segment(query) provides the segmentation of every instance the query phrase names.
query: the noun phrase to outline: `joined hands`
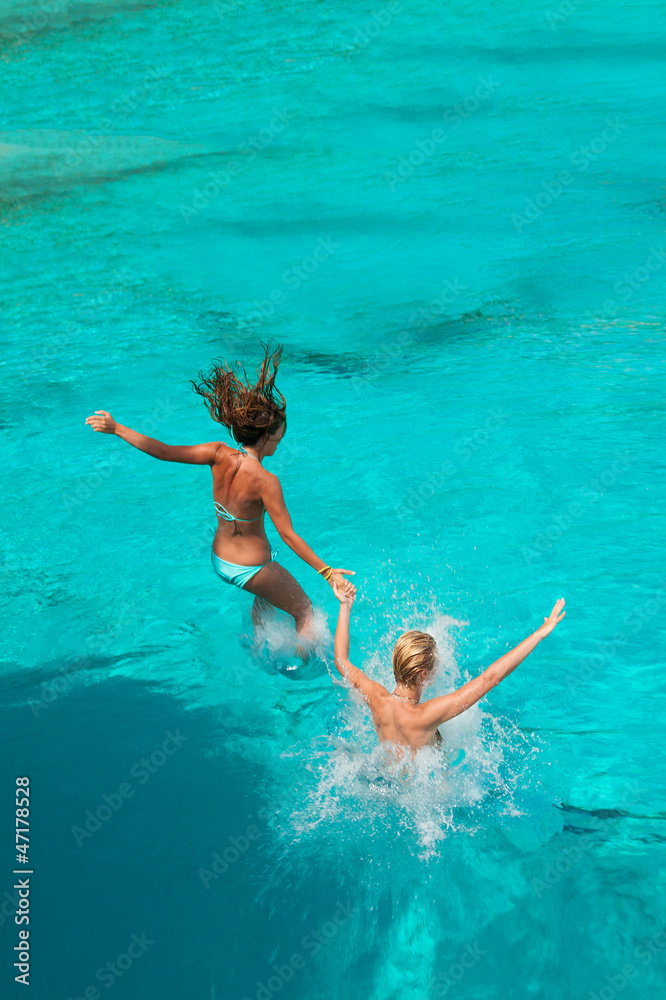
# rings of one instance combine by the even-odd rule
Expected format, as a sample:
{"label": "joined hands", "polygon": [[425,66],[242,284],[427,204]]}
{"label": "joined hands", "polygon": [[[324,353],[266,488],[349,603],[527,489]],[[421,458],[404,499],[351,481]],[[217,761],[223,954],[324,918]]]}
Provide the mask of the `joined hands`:
{"label": "joined hands", "polygon": [[341,586],[335,580],[333,583],[333,588],[335,595],[343,606],[351,608],[354,602],[356,594],[356,588],[351,582],[343,578]]}

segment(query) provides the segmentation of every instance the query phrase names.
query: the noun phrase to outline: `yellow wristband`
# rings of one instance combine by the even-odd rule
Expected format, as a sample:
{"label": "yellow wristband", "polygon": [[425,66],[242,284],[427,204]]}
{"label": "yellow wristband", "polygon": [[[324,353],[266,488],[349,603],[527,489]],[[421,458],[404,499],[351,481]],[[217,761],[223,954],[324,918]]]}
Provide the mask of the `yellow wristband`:
{"label": "yellow wristband", "polygon": [[326,565],[319,568],[321,569],[317,571],[318,575],[321,574],[332,567]]}
{"label": "yellow wristband", "polygon": [[328,581],[333,571],[331,567],[328,567],[328,573],[322,577],[324,580]]}

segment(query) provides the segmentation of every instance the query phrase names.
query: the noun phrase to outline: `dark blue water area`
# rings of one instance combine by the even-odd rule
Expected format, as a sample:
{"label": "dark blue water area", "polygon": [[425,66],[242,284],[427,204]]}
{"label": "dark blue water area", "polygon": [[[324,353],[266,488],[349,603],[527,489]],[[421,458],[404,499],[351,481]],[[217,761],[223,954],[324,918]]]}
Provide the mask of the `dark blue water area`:
{"label": "dark blue water area", "polygon": [[[24,704],[4,705],[3,742],[13,760],[29,761],[33,806],[31,816],[31,939],[34,949],[31,987],[39,997],[83,996],[87,987],[97,987],[103,996],[112,984],[115,996],[212,996],[243,995],[262,956],[286,951],[293,938],[293,926],[323,925],[346,891],[335,871],[311,872],[307,920],[294,899],[284,899],[278,913],[270,889],[271,874],[266,854],[268,808],[277,809],[256,790],[266,783],[254,765],[220,749],[217,714],[201,709],[188,712],[178,700],[139,681],[119,678],[88,688],[64,693],[51,703],[37,702],[37,718]],[[12,915],[1,927],[5,963],[18,936]],[[15,776],[4,754],[3,787],[10,792]],[[30,697],[23,677],[9,675],[7,683]],[[124,958],[134,938],[132,967],[123,972]],[[11,823],[3,822],[4,843],[12,841]],[[261,885],[268,888],[268,901],[256,898]]]}

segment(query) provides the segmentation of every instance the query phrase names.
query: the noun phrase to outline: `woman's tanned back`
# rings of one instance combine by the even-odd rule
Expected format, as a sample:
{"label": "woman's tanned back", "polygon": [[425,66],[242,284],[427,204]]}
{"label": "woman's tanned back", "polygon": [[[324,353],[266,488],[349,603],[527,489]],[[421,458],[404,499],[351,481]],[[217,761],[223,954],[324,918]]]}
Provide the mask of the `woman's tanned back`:
{"label": "woman's tanned back", "polygon": [[261,488],[263,480],[269,473],[255,460],[250,456],[244,455],[240,451],[221,444],[216,456],[216,461],[213,467],[213,498],[224,505],[234,514],[241,518],[254,518],[259,516],[264,510],[261,500]]}

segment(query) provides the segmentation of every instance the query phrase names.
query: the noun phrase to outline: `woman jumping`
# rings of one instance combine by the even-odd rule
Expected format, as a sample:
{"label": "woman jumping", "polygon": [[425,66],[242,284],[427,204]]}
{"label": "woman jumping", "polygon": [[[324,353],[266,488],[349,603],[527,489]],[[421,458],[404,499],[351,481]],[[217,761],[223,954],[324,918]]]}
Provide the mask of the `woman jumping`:
{"label": "woman jumping", "polygon": [[267,512],[284,542],[333,587],[337,585],[342,594],[352,585],[343,576],[354,572],[326,565],[294,530],[278,478],[263,468],[263,460],[273,455],[286,431],[286,401],[274,385],[282,351],[281,346],[272,353],[268,346],[254,385],[249,385],[244,368],[218,363],[208,374],[200,373],[198,382],[192,382],[193,388],[204,400],[212,418],[230,431],[238,447],[215,441],[192,446],[170,446],[116,423],[108,412],[100,410],[85,420],[97,432],[115,434],[138,449],[160,460],[211,466],[213,480],[213,499],[218,521],[211,552],[213,567],[221,579],[255,595],[252,620],[257,627],[264,620],[265,602],[292,615],[300,639],[311,643],[313,639],[313,611],[311,601],[292,575],[276,561],[265,532],[264,517]]}
{"label": "woman jumping", "polygon": [[407,749],[413,753],[426,746],[438,746],[442,740],[438,726],[461,714],[476,703],[510,674],[556,626],[565,615],[563,599],[558,600],[550,614],[539,628],[512,650],[499,658],[484,671],[452,693],[421,702],[422,693],[433,678],[437,660],[437,646],[434,638],[427,633],[413,630],[404,633],[398,638],[393,651],[393,668],[396,685],[392,692],[366,675],[349,661],[349,633],[350,615],[355,596],[355,588],[347,580],[344,591],[334,585],[336,595],[340,601],[339,615],[335,637],[335,664],[339,673],[361,692],[368,704],[380,742],[393,744],[401,756]]}

